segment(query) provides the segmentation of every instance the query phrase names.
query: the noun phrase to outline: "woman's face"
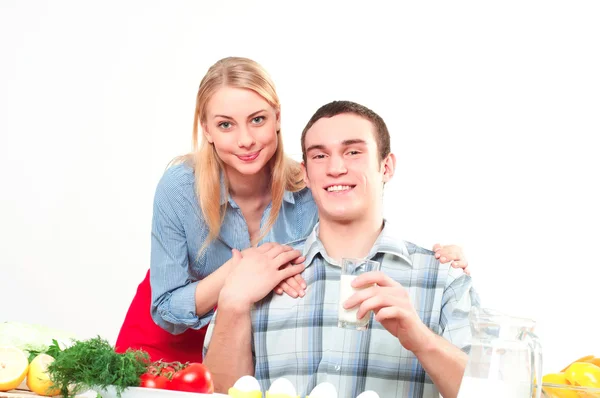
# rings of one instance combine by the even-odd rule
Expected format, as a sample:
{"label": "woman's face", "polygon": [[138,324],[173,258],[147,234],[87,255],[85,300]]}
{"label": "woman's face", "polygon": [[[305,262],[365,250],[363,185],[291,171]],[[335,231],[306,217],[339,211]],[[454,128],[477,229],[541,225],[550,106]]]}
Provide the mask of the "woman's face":
{"label": "woman's face", "polygon": [[213,144],[218,156],[223,162],[227,172],[236,172],[242,175],[254,175],[262,171],[274,154],[278,146],[279,113],[262,97],[252,90],[228,87],[224,86],[216,91],[207,103],[205,123],[203,125],[204,133],[209,142]]}

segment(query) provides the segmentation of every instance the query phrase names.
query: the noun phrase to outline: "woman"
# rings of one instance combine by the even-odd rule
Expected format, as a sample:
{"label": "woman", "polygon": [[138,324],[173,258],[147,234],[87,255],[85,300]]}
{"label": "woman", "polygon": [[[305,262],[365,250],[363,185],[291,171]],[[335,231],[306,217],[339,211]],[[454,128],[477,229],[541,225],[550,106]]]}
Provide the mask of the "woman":
{"label": "woman", "polygon": [[[271,78],[259,64],[246,58],[230,57],[221,60],[209,68],[200,85],[197,97],[193,131],[193,152],[181,158],[165,172],[158,185],[155,196],[152,226],[151,265],[132,302],[116,343],[117,352],[132,348],[147,350],[153,360],[201,362],[204,335],[225,279],[233,266],[232,255],[239,256],[241,250],[270,241],[281,243],[297,240],[309,234],[317,221],[317,211],[309,189],[304,186],[300,165],[285,156],[280,131],[280,103]],[[283,281],[274,291],[278,294],[286,293],[293,297],[303,296],[305,285],[300,276]],[[461,260],[462,252],[454,246],[440,247],[435,245],[442,262],[455,260],[453,266],[465,268],[467,263]]]}

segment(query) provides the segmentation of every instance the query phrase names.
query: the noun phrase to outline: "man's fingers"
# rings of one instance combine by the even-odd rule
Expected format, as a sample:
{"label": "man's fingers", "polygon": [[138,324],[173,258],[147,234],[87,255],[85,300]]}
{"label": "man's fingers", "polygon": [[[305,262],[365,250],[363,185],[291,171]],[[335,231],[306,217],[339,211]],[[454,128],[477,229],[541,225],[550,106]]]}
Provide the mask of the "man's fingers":
{"label": "man's fingers", "polygon": [[372,310],[375,312],[379,311],[381,308],[391,306],[390,298],[391,297],[379,294],[371,297],[363,301],[360,305],[357,314],[358,319],[362,318],[368,311]]}
{"label": "man's fingers", "polygon": [[285,282],[280,283],[278,286],[275,287],[274,292],[279,295],[282,295],[284,291],[282,287],[282,284]]}
{"label": "man's fingers", "polygon": [[296,298],[298,297],[298,292],[293,288],[285,281],[283,281],[279,285],[285,293],[291,297]]}
{"label": "man's fingers", "polygon": [[362,274],[352,281],[352,287],[359,288],[374,284],[381,286],[391,286],[389,287],[400,285],[384,273],[380,271],[370,271]]}
{"label": "man's fingers", "polygon": [[304,291],[300,283],[296,278],[300,278],[302,280],[301,276],[297,274],[297,275],[284,281],[289,288],[289,289],[294,291],[297,295],[291,297],[296,297],[298,296],[303,297],[304,295]]}
{"label": "man's fingers", "polygon": [[[295,276],[294,277],[294,278],[298,283],[302,289],[306,289],[307,285],[303,277],[299,274]],[[302,258],[304,257],[299,257]]]}
{"label": "man's fingers", "polygon": [[381,323],[382,322],[389,319],[402,319],[410,316],[410,314],[407,310],[397,306],[388,307],[382,308],[375,314],[375,320]]}
{"label": "man's fingers", "polygon": [[370,286],[370,287],[360,290],[356,292],[347,299],[346,302],[342,303],[344,308],[347,309],[353,308],[359,305],[365,301],[378,294],[380,287],[376,286]]}

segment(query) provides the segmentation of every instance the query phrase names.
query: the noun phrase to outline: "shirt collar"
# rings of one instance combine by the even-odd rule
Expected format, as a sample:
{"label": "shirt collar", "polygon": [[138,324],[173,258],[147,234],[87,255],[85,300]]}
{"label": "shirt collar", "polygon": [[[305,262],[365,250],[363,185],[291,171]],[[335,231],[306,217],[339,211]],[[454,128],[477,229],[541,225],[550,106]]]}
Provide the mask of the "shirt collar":
{"label": "shirt collar", "polygon": [[[413,266],[408,250],[404,241],[398,238],[397,232],[389,222],[384,219],[384,227],[376,240],[369,254],[366,258],[370,259],[374,258],[377,254],[388,254],[400,257],[407,262],[409,266]],[[320,223],[317,223],[310,234],[306,239],[303,254],[307,266],[311,264],[315,256],[319,253],[329,263],[335,266],[340,266],[337,262],[328,256],[322,243],[318,235]]]}

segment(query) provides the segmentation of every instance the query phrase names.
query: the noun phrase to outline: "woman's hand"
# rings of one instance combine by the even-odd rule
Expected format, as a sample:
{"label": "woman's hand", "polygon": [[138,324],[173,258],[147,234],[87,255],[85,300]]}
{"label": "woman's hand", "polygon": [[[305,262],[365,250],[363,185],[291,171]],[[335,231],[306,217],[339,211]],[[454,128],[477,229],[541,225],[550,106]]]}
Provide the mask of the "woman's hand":
{"label": "woman's hand", "polygon": [[466,274],[470,276],[470,271],[467,259],[461,247],[456,245],[445,245],[443,246],[438,243],[436,243],[433,248],[433,250],[435,253],[435,258],[437,259],[442,263],[446,263],[451,262],[451,266],[455,268],[459,268],[463,269]]}

